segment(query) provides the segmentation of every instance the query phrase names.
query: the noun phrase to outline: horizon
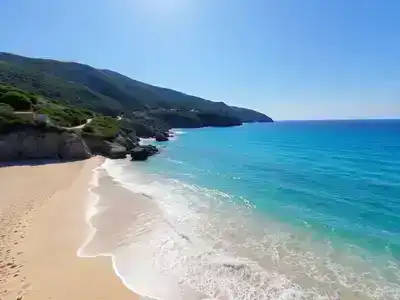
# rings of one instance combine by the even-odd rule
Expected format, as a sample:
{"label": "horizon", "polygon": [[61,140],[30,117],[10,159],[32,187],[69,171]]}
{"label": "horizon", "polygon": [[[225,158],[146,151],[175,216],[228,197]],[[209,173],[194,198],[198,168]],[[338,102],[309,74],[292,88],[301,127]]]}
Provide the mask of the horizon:
{"label": "horizon", "polygon": [[[284,3],[276,1],[265,3],[260,0],[243,3],[239,0],[215,2],[206,0],[201,3],[179,0],[119,0],[112,3],[92,0],[82,3],[75,0],[65,3],[54,3],[48,0],[41,0],[28,4],[21,0],[5,0],[3,17],[0,21],[0,31],[3,43],[2,51],[24,56],[82,63],[101,69],[108,69],[142,82],[210,100],[253,109],[264,113],[278,121],[315,120],[400,119],[400,62],[396,59],[400,44],[395,38],[400,32],[400,23],[395,12],[400,10],[400,3],[393,1],[382,2],[357,0],[351,3],[341,0],[331,3],[322,3],[313,0],[306,3],[294,0]],[[16,12],[20,17],[18,23],[13,23]]]}

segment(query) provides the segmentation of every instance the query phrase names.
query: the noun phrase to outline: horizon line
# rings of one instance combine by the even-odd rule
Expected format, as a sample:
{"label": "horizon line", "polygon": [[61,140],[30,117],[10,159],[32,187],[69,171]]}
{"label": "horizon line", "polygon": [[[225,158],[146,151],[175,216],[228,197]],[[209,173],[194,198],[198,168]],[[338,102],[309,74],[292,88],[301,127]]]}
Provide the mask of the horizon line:
{"label": "horizon line", "polygon": [[398,117],[381,117],[361,118],[340,118],[312,119],[277,119],[279,120],[273,119],[274,122],[308,122],[317,121],[315,122],[322,121],[375,121],[373,120],[378,121],[378,120],[385,121],[400,121],[400,116]]}

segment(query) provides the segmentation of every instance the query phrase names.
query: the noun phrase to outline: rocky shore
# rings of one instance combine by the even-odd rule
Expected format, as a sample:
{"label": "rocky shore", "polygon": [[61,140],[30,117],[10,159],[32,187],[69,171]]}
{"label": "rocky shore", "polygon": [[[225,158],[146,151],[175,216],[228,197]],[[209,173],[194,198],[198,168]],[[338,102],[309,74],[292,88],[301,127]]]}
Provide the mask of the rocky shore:
{"label": "rocky shore", "polygon": [[[49,129],[30,127],[25,128],[7,133],[0,134],[0,161],[12,161],[36,159],[58,159],[68,161],[86,159],[94,155],[101,155],[113,159],[120,159],[125,158],[130,155],[133,160],[145,160],[149,157],[159,152],[158,148],[150,145],[144,146],[139,145],[139,139],[134,136],[130,137],[122,132],[118,134],[116,138],[112,140],[107,140],[96,137],[91,137],[83,136],[78,132],[72,132],[65,130]],[[169,140],[164,137],[157,140]]]}

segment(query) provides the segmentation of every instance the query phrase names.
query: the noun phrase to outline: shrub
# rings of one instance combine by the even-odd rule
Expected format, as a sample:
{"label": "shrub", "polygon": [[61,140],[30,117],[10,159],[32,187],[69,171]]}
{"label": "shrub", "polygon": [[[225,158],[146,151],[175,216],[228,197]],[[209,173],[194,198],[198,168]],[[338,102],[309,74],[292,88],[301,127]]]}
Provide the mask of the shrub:
{"label": "shrub", "polygon": [[31,124],[29,121],[25,120],[18,116],[14,113],[12,107],[7,104],[1,103],[0,104],[0,132],[2,133],[11,131],[17,128]]}
{"label": "shrub", "polygon": [[84,126],[83,131],[84,133],[91,134],[95,133],[95,131],[93,127],[89,125],[85,125],[87,126]]}
{"label": "shrub", "polygon": [[64,106],[64,105],[47,102],[48,103],[43,103],[36,105],[35,109],[37,113],[46,114],[50,118],[53,123],[60,126],[69,127],[77,126],[85,123],[87,119],[92,117],[93,113],[89,111],[83,110],[70,106]]}
{"label": "shrub", "polygon": [[0,103],[0,112],[4,112],[2,113],[7,112],[11,113],[13,112],[13,108],[9,105],[5,103]]}
{"label": "shrub", "polygon": [[94,136],[102,138],[109,140],[111,140],[115,138],[120,130],[120,126],[118,122],[115,118],[102,116],[98,116],[98,117],[93,118],[93,120],[83,128],[83,134],[89,136]]}
{"label": "shrub", "polygon": [[18,92],[13,91],[9,91],[0,97],[0,103],[4,103],[9,105],[13,107],[15,110],[20,111],[24,111],[31,110],[32,106],[32,103],[29,98],[25,95]]}
{"label": "shrub", "polygon": [[29,99],[33,105],[34,105],[38,104],[39,100],[39,96],[34,94],[30,94],[32,95],[29,95]]}

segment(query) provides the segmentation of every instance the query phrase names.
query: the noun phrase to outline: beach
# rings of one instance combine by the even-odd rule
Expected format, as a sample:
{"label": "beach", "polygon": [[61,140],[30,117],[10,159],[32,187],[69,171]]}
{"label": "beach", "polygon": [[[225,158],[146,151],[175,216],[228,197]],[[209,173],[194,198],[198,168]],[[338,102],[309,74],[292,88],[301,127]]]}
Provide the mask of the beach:
{"label": "beach", "polygon": [[86,217],[89,193],[88,189],[92,176],[92,170],[103,162],[103,158],[95,157],[85,161],[36,165],[13,166],[0,168],[0,299],[4,300],[13,299],[118,299],[138,299],[138,297],[125,287],[119,277],[114,274],[110,257],[83,258],[77,256],[77,251],[90,233],[91,228],[86,222]]}
{"label": "beach", "polygon": [[[69,299],[135,299],[144,297],[167,300],[235,299],[392,300],[400,299],[399,228],[399,144],[397,126],[385,121],[373,122],[360,121],[353,125],[356,131],[349,131],[347,122],[317,123],[313,122],[276,124],[272,127],[256,124],[234,128],[187,129],[174,140],[160,147],[160,153],[145,162],[132,162],[129,158],[115,160],[96,157],[86,161],[0,168],[0,299]],[[371,141],[366,132],[378,139],[385,133],[391,135],[392,153]],[[308,134],[298,136],[299,129]]]}

